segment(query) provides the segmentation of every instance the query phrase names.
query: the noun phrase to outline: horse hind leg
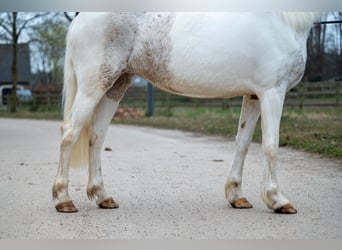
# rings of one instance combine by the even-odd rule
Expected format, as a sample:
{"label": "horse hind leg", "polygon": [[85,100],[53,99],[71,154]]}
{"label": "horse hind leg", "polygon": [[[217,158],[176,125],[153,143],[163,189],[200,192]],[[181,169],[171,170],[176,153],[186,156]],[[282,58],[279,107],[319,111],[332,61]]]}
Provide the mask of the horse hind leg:
{"label": "horse hind leg", "polygon": [[[96,108],[98,104],[107,91],[119,77],[119,75],[114,75],[109,79],[104,79],[106,82],[101,81],[102,77],[84,74],[82,78],[79,80],[82,84],[78,86],[77,93],[69,114],[66,115],[62,127],[62,138],[60,148],[60,155],[59,166],[52,190],[54,199],[59,201],[58,202],[55,207],[58,212],[77,212],[77,209],[73,203],[68,193],[68,178],[71,159],[74,155],[76,143],[81,133],[82,129],[87,132],[88,128],[92,126],[89,124]],[[84,159],[80,162],[88,163],[90,159],[88,151],[82,154],[78,156]],[[87,134],[85,139],[86,139],[85,143],[89,144],[89,138]],[[97,88],[93,86],[89,88],[94,82],[98,84]],[[112,80],[112,85],[107,81]],[[108,87],[104,87],[105,84]]]}
{"label": "horse hind leg", "polygon": [[112,197],[108,195],[107,191],[105,189],[101,169],[101,149],[110,123],[118,107],[119,103],[130,84],[131,80],[131,76],[127,74],[124,74],[116,81],[111,89],[107,91],[106,95],[102,97],[102,98],[96,109],[95,113],[93,117],[90,135],[90,146],[89,151],[90,155],[89,164],[89,176],[87,188],[87,195],[90,200],[96,200],[96,204],[101,208],[108,208],[110,209],[119,207]]}
{"label": "horse hind leg", "polygon": [[95,200],[99,207],[104,208],[117,208],[118,206],[116,202],[108,194],[105,189],[101,172],[101,150],[109,124],[119,104],[103,95],[101,100],[96,109],[95,113],[93,117],[92,126],[90,133],[89,154],[89,176],[87,188],[87,195],[90,200]]}
{"label": "horse hind leg", "polygon": [[238,132],[236,138],[236,144],[237,148],[236,151],[230,172],[227,178],[225,186],[225,190],[226,198],[231,205],[235,208],[252,208],[252,206],[249,202],[244,196],[242,192],[242,175],[244,162],[249,146],[251,142],[256,123],[260,115],[260,104],[258,98],[255,96],[244,96],[243,101],[239,122]]}
{"label": "horse hind leg", "polygon": [[[60,148],[60,155],[59,166],[58,170],[53,187],[53,198],[59,201],[55,206],[58,212],[78,212],[72,201],[68,193],[68,179],[70,163],[72,156],[72,151],[80,135],[82,129],[87,126],[87,123],[93,113],[95,107],[97,103],[97,98],[91,98],[86,95],[78,94],[75,99],[72,110],[69,117],[66,117],[64,122],[62,126],[62,138]],[[81,156],[87,158],[87,155],[83,155]]]}

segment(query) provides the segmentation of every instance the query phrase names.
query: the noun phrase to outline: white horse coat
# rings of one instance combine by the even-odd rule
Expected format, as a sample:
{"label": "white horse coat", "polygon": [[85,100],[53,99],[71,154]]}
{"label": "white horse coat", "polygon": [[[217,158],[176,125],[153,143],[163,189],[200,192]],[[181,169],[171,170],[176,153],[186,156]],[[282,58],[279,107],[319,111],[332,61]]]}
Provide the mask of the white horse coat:
{"label": "white horse coat", "polygon": [[64,97],[64,117],[59,168],[53,187],[53,197],[59,201],[56,207],[59,212],[73,212],[77,211],[68,193],[68,171],[71,161],[76,157],[78,162],[89,166],[89,179],[87,191],[89,198],[95,199],[99,206],[105,208],[114,208],[118,206],[105,190],[101,174],[100,151],[109,124],[134,74],[145,78],[163,90],[180,95],[203,98],[227,98],[237,96],[244,96],[237,137],[237,150],[225,186],[225,193],[228,201],[233,207],[242,208],[252,207],[242,193],[241,185],[243,164],[256,123],[261,113],[262,123],[263,149],[265,156],[265,171],[261,190],[262,198],[268,207],[278,213],[296,213],[296,210],[279,190],[276,178],[276,158],[279,141],[279,127],[283,104],[286,92],[297,84],[304,73],[306,58],[306,42],[311,25],[321,17],[315,13],[166,13],[81,13],[73,22],[68,31],[65,70]]}

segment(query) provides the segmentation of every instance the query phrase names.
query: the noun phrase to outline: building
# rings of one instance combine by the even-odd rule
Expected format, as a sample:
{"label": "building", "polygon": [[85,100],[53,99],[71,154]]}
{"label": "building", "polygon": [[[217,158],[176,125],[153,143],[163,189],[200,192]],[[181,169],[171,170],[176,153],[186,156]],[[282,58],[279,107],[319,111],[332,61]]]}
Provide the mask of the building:
{"label": "building", "polygon": [[[17,71],[18,73],[18,85],[28,86],[30,84],[31,72],[30,62],[30,58],[29,43],[19,44],[18,45]],[[0,86],[7,84],[12,84],[12,75],[11,71],[12,61],[12,44],[0,44]]]}
{"label": "building", "polygon": [[[11,71],[13,54],[12,53],[12,44],[0,44],[0,106],[7,104],[8,97],[11,93],[12,87],[12,73]],[[22,91],[24,88],[24,86],[28,86],[30,83],[31,74],[30,63],[30,58],[29,43],[19,44],[18,43],[17,63],[18,82],[17,83],[17,91]]]}

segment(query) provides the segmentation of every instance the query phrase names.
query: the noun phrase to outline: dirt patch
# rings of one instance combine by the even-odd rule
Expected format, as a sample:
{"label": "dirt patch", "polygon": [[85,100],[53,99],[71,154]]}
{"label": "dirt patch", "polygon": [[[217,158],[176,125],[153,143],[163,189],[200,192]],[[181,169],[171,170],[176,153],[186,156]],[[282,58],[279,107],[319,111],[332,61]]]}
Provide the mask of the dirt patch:
{"label": "dirt patch", "polygon": [[114,119],[119,119],[132,118],[136,119],[141,118],[145,116],[145,113],[143,111],[133,108],[118,108],[118,109],[115,115],[114,114]]}

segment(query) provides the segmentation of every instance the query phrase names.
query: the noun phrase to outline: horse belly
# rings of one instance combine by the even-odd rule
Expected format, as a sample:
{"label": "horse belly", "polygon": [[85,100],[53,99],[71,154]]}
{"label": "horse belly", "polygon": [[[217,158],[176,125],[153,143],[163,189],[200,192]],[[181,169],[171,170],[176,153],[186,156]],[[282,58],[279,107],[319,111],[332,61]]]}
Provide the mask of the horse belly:
{"label": "horse belly", "polygon": [[[243,14],[237,15],[227,15],[227,13],[203,14],[195,14],[191,15],[187,14],[176,16],[174,24],[169,34],[172,46],[168,68],[173,76],[173,81],[169,83],[169,87],[177,91],[188,95],[204,97],[228,97],[253,93],[255,89],[257,69],[264,59],[262,41],[255,40],[251,42],[250,36],[253,35],[253,27],[246,21],[247,17]],[[245,29],[249,26],[248,33]]]}
{"label": "horse belly", "polygon": [[[151,24],[140,33],[143,34],[140,44],[134,52],[133,68],[139,73],[160,88],[166,91],[185,96],[214,98],[219,97],[230,97],[257,93],[273,87],[289,71],[285,68],[291,66],[293,56],[287,56],[297,50],[297,45],[276,19],[272,19],[272,15],[267,16],[247,13],[177,13],[171,15],[167,14],[159,15],[159,21]],[[156,20],[155,16],[148,20]]]}
{"label": "horse belly", "polygon": [[192,92],[199,96],[218,97],[227,97],[262,92],[278,84],[283,84],[285,88],[297,81],[304,69],[305,59],[305,39],[295,36],[293,31],[282,22],[272,13],[261,14],[247,13],[204,13],[196,14],[182,13],[176,17],[169,35],[172,47],[168,68],[174,76],[171,87],[181,92]]}

